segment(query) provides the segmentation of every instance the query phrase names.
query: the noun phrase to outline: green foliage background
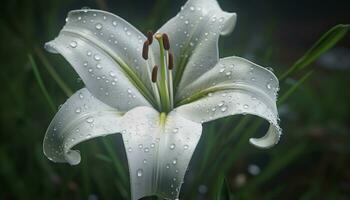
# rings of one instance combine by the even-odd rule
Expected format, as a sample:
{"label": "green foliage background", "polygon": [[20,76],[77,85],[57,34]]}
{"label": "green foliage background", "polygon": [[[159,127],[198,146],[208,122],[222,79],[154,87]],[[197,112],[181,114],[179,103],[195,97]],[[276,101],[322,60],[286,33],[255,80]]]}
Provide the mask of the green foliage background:
{"label": "green foliage background", "polygon": [[[350,199],[350,91],[350,39],[347,34],[349,25],[335,25],[349,22],[350,3],[346,1],[326,1],[316,3],[312,1],[267,1],[220,0],[220,3],[225,10],[237,12],[239,19],[233,35],[220,39],[221,57],[233,54],[248,58],[264,66],[273,68],[281,81],[280,97],[278,102],[284,134],[280,143],[274,148],[267,150],[260,150],[248,144],[248,137],[264,134],[267,125],[252,116],[236,116],[205,124],[203,136],[191,162],[181,194],[181,199],[303,199]],[[119,135],[93,140],[79,145],[83,158],[81,165],[72,167],[66,164],[54,164],[47,160],[42,153],[42,142],[45,131],[56,110],[72,92],[84,86],[74,71],[62,57],[49,54],[43,50],[43,44],[56,36],[63,25],[66,13],[70,10],[86,6],[110,11],[126,19],[145,33],[149,29],[155,30],[175,14],[184,1],[156,0],[132,0],[126,1],[108,0],[6,0],[1,2],[0,35],[1,44],[0,55],[1,104],[0,117],[0,199],[90,199],[129,199],[129,185],[127,165],[124,149]]]}

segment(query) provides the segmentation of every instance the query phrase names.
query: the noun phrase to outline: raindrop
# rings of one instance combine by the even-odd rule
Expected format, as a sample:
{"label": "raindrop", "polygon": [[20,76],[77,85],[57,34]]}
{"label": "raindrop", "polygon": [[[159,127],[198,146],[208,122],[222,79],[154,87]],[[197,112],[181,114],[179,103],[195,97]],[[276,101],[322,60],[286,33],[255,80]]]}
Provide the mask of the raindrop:
{"label": "raindrop", "polygon": [[99,64],[97,64],[96,67],[98,69],[102,69],[103,67]]}
{"label": "raindrop", "polygon": [[192,5],[190,8],[191,11],[194,11],[195,9]]}
{"label": "raindrop", "polygon": [[77,42],[76,41],[72,41],[70,44],[70,45],[72,48],[76,48],[77,46]]}
{"label": "raindrop", "polygon": [[228,76],[231,75],[232,72],[230,71],[228,72],[226,72],[227,77]]}
{"label": "raindrop", "polygon": [[138,169],[137,172],[137,177],[142,177],[143,175],[143,170],[142,169]]}
{"label": "raindrop", "polygon": [[177,159],[174,159],[172,162],[173,165],[176,165],[177,163]]}
{"label": "raindrop", "polygon": [[91,56],[92,54],[92,52],[91,51],[87,51],[87,56]]}
{"label": "raindrop", "polygon": [[166,168],[169,169],[170,167],[170,165],[168,164],[166,164]]}
{"label": "raindrop", "polygon": [[143,162],[145,164],[147,164],[147,159],[144,159]]}
{"label": "raindrop", "polygon": [[224,67],[220,69],[219,72],[221,73],[225,71],[225,68]]}
{"label": "raindrop", "polygon": [[89,123],[93,123],[94,121],[95,120],[91,117],[90,117],[86,119],[86,122]]}
{"label": "raindrop", "polygon": [[142,143],[141,145],[140,143],[138,146],[139,149],[142,149],[143,147]]}
{"label": "raindrop", "polygon": [[85,98],[84,97],[82,93],[79,93],[79,98],[81,99]]}
{"label": "raindrop", "polygon": [[132,152],[132,148],[130,146],[128,149],[128,152]]}
{"label": "raindrop", "polygon": [[95,28],[98,30],[101,30],[103,27],[101,23],[97,23],[99,24],[96,24]]}
{"label": "raindrop", "polygon": [[78,108],[75,110],[75,114],[76,112],[77,114],[81,112],[81,110],[82,109]]}
{"label": "raindrop", "polygon": [[250,105],[244,104],[243,108],[248,109],[250,107],[248,106]]}
{"label": "raindrop", "polygon": [[188,19],[187,21],[186,19],[185,24],[188,25],[189,23]]}
{"label": "raindrop", "polygon": [[96,55],[95,53],[94,58],[96,61],[100,61],[101,59],[101,58],[97,53]]}
{"label": "raindrop", "polygon": [[153,148],[155,147],[155,143],[151,143],[150,147]]}
{"label": "raindrop", "polygon": [[270,83],[269,83],[265,86],[269,89],[272,89],[272,87]]}
{"label": "raindrop", "polygon": [[112,22],[113,26],[117,26],[117,21],[114,21]]}
{"label": "raindrop", "polygon": [[227,110],[227,106],[223,106],[220,110],[223,112],[225,112]]}
{"label": "raindrop", "polygon": [[145,149],[144,147],[144,152],[148,153],[149,152],[149,148],[147,146]]}
{"label": "raindrop", "polygon": [[85,67],[89,66],[88,65],[88,62],[84,62],[83,65]]}
{"label": "raindrop", "polygon": [[184,145],[184,149],[186,150],[190,147],[188,145]]}
{"label": "raindrop", "polygon": [[168,147],[172,150],[175,149],[175,144],[172,144]]}

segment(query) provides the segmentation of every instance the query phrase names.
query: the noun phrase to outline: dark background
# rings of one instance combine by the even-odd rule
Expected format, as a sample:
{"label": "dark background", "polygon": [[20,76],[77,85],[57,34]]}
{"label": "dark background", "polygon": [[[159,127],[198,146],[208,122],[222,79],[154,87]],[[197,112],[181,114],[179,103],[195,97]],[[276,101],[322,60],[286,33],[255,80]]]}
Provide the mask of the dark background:
{"label": "dark background", "polygon": [[[67,11],[85,6],[110,11],[122,17],[145,33],[148,29],[155,30],[177,13],[180,7],[186,1],[170,0],[94,0],[85,1],[63,0],[1,0],[0,25],[0,87],[1,92],[0,105],[0,199],[129,199],[128,183],[120,183],[114,164],[118,161],[127,169],[123,147],[118,135],[86,142],[78,147],[83,153],[83,160],[80,165],[73,167],[63,164],[54,164],[47,160],[42,153],[42,142],[46,128],[54,115],[41,91],[28,58],[28,53],[33,56],[48,92],[53,99],[56,107],[63,103],[67,97],[50,75],[50,70],[54,70],[73,91],[84,86],[82,82],[64,59],[44,51],[43,44],[56,36],[63,25]],[[309,79],[279,107],[284,134],[280,143],[270,150],[259,150],[249,144],[244,135],[257,119],[251,118],[247,126],[236,133],[231,133],[241,117],[233,117],[217,122],[206,124],[204,133],[190,166],[181,195],[185,199],[213,199],[209,196],[216,191],[218,179],[224,176],[233,199],[333,199],[350,200],[350,194],[350,37],[348,34],[342,41],[311,65],[315,71]],[[219,0],[221,7],[227,11],[235,11],[238,15],[238,22],[232,35],[220,39],[220,52],[222,57],[234,54],[247,58],[266,67],[272,67],[278,76],[285,71],[313,45],[322,34],[337,24],[350,22],[350,1],[325,1],[295,0],[291,1],[227,0]],[[282,92],[293,85],[303,73],[288,78],[281,86]],[[227,134],[234,134],[226,146],[215,144]],[[261,135],[266,127],[262,126],[252,134]],[[209,146],[216,146],[208,152]]]}

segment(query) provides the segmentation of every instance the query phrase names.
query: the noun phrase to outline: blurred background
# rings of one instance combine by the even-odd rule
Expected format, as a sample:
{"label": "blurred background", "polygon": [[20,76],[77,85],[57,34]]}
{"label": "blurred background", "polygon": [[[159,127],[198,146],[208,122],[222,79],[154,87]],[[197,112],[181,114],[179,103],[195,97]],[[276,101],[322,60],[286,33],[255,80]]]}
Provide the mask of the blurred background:
{"label": "blurred background", "polygon": [[[118,135],[88,141],[78,146],[83,155],[81,164],[73,167],[66,164],[55,164],[46,159],[42,152],[42,142],[47,127],[54,114],[44,96],[34,72],[38,72],[57,109],[67,99],[67,93],[83,87],[83,83],[63,57],[46,53],[43,48],[44,43],[54,38],[65,23],[65,17],[68,11],[85,7],[103,9],[117,14],[144,32],[157,29],[178,12],[185,0],[59,0],[3,0],[1,4],[0,23],[1,88],[0,109],[0,199],[8,200],[19,199],[46,199],[55,200],[86,199],[90,200],[107,199],[130,199],[129,182],[123,181],[122,176],[128,175],[127,164],[123,144]],[[348,34],[304,69],[290,75],[281,82],[279,109],[284,134],[279,144],[272,149],[260,150],[248,144],[248,137],[262,135],[266,129],[266,125],[254,117],[244,116],[236,116],[206,124],[202,138],[189,167],[181,193],[181,199],[331,199],[350,200],[350,38]],[[220,39],[220,49],[221,57],[235,54],[249,59],[263,66],[272,68],[279,77],[287,70],[325,33],[335,25],[350,22],[350,0],[336,1],[327,0],[321,1],[301,0],[285,1],[271,0],[267,1],[251,0],[219,0],[221,7],[227,11],[235,11],[238,15],[238,22],[232,35]],[[38,66],[33,68],[28,58],[30,53]]]}

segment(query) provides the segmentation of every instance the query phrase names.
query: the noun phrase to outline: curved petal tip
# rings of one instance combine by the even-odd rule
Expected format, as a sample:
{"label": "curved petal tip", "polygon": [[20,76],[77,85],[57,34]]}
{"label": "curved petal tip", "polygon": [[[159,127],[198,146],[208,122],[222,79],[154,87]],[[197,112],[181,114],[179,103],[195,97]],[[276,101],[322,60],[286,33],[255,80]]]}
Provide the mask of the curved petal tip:
{"label": "curved petal tip", "polygon": [[278,143],[281,135],[281,129],[276,125],[271,124],[269,129],[267,133],[263,137],[259,138],[250,138],[249,141],[251,144],[259,148],[269,148],[273,146]]}

